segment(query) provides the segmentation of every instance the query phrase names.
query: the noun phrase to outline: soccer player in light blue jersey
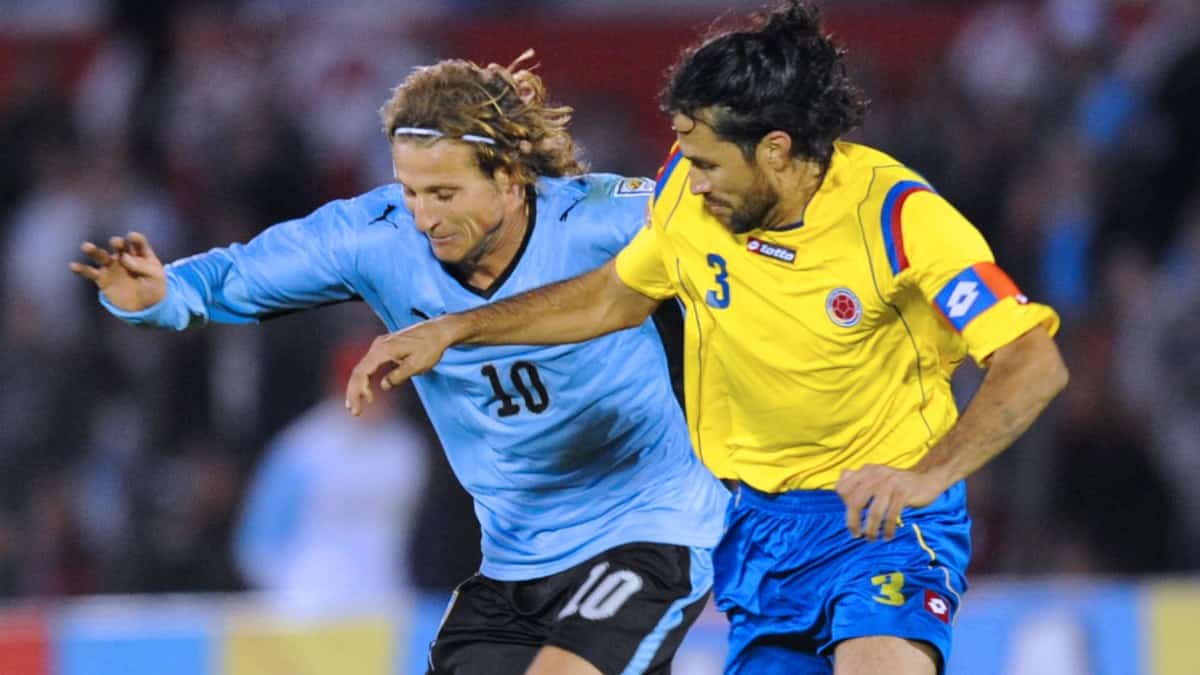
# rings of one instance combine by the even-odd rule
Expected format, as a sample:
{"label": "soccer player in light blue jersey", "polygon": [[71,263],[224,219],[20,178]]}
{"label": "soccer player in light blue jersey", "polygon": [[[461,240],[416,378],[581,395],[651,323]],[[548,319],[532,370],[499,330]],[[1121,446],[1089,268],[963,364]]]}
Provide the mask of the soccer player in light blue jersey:
{"label": "soccer player in light blue jersey", "polygon": [[[429,655],[431,673],[667,673],[676,647],[704,604],[712,583],[711,550],[720,537],[727,492],[693,455],[684,419],[672,392],[664,349],[652,321],[577,345],[452,348],[438,367],[414,381],[457,476],[474,498],[483,533],[481,570],[458,587]],[[103,306],[127,323],[181,330],[210,323],[252,323],[282,313],[356,298],[367,302],[391,332],[446,312],[458,312],[580,274],[604,263],[624,247],[643,224],[653,184],[645,179],[584,173],[566,128],[571,109],[547,105],[542,81],[527,70],[448,61],[414,71],[381,110],[397,181],[354,198],[328,203],[307,217],[271,226],[247,244],[233,244],[163,266],[141,234],[111,238],[107,249],[86,242],[82,248],[92,263],[71,263],[71,270],[97,284]]]}

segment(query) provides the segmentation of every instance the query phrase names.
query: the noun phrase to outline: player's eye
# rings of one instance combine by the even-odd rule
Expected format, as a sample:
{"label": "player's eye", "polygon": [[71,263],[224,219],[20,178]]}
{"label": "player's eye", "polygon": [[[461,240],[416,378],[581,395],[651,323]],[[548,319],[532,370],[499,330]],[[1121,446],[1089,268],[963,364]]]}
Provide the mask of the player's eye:
{"label": "player's eye", "polygon": [[440,202],[445,203],[451,201],[453,198],[455,193],[451,191],[444,192],[435,193],[435,198]]}

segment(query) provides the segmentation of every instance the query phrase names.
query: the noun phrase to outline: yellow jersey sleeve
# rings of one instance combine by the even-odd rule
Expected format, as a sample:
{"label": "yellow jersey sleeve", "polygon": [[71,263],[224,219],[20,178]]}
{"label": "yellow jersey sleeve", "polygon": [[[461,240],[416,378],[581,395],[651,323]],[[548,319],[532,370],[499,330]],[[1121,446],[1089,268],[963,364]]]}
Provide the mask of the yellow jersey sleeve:
{"label": "yellow jersey sleeve", "polygon": [[654,195],[649,204],[646,224],[616,258],[616,270],[619,277],[627,286],[649,297],[660,300],[675,296],[677,292],[673,286],[663,249],[665,242],[659,199],[668,183],[676,178],[675,170],[682,158],[678,144],[674,144],[666,160],[657,173]]}
{"label": "yellow jersey sleeve", "polygon": [[645,225],[616,257],[616,270],[619,277],[630,288],[644,295],[659,300],[673,297],[676,293],[665,265],[660,246],[660,235],[656,227],[649,221]]}
{"label": "yellow jersey sleeve", "polygon": [[995,264],[993,254],[983,237],[969,221],[942,197],[927,189],[909,188],[893,212],[896,222],[886,223],[894,238],[892,248],[899,272],[896,278],[897,285],[915,284],[940,313],[950,327],[962,337],[972,358],[982,365],[991,354],[1041,324],[1053,336],[1059,327],[1059,316],[1050,306],[1030,302],[1003,270]]}

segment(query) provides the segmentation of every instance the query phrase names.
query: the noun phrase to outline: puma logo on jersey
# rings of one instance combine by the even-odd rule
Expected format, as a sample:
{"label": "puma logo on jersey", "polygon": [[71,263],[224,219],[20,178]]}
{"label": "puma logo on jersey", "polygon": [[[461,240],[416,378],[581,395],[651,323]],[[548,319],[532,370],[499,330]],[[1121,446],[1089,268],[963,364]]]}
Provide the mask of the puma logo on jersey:
{"label": "puma logo on jersey", "polygon": [[752,237],[747,240],[747,250],[754,253],[778,260],[789,264],[794,262],[796,258],[796,251],[793,249],[774,244]]}

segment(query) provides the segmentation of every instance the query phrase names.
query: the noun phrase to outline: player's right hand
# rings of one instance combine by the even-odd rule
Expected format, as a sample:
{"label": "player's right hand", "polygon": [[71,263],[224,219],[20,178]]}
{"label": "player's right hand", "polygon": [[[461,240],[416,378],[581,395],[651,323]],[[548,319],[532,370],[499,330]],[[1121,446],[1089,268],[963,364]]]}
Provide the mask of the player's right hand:
{"label": "player's right hand", "polygon": [[131,312],[146,309],[160,302],[166,296],[166,275],[164,267],[143,235],[132,231],[127,237],[114,236],[109,239],[110,249],[106,250],[90,242],[84,242],[81,247],[82,252],[90,258],[93,264],[70,262],[69,267],[72,272],[93,282],[112,304],[122,310]]}
{"label": "player's right hand", "polygon": [[355,416],[361,415],[366,405],[373,403],[374,397],[371,386],[371,378],[379,371],[391,363],[396,366],[383,377],[380,384],[381,389],[388,390],[401,384],[412,377],[429,371],[440,361],[444,353],[454,342],[447,324],[452,314],[415,325],[403,330],[375,338],[368,352],[354,368],[347,386],[346,407]]}

